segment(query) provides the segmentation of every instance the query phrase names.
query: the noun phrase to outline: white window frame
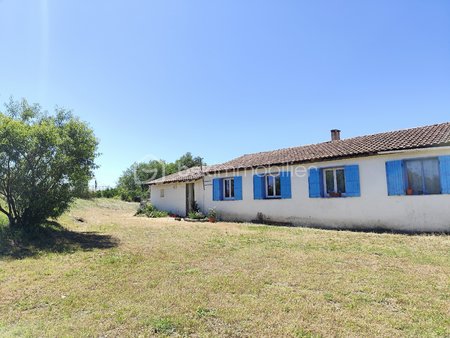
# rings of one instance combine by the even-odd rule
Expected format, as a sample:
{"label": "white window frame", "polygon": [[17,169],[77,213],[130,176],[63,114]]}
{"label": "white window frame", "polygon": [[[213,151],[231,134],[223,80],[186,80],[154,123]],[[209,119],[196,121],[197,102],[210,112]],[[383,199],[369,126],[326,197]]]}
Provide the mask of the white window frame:
{"label": "white window frame", "polygon": [[[281,175],[279,174],[269,174],[265,176],[265,197],[269,199],[276,199],[281,198]],[[274,195],[269,195],[268,192],[268,179],[269,177],[273,177],[274,179]],[[277,192],[276,189],[276,180],[277,178],[280,179],[280,191]]]}
{"label": "white window frame", "polygon": [[421,166],[422,178],[422,183],[423,193],[421,194],[413,194],[412,196],[442,195],[442,187],[439,188],[441,188],[439,193],[428,193],[426,190],[425,180],[424,161],[431,160],[435,160],[437,161],[438,169],[438,175],[439,181],[441,178],[441,174],[439,168],[439,158],[435,157],[425,157],[423,158],[415,158],[407,159],[403,160],[404,166],[404,175],[406,175],[406,181],[407,188],[408,188],[410,184],[408,174],[407,163],[416,161],[420,162]]}
{"label": "white window frame", "polygon": [[[338,193],[337,174],[335,173],[339,170],[342,170],[344,173],[344,178],[345,190],[347,187],[346,188],[345,173],[345,168],[343,167],[333,167],[331,168],[327,168],[323,169],[323,180],[324,190],[324,194],[326,197],[330,197],[331,196],[329,192],[328,191],[327,186],[326,173],[327,171],[331,171],[333,172],[334,186],[334,193]],[[341,193],[341,196],[345,196],[345,193]]]}
{"label": "white window frame", "polygon": [[[223,199],[226,200],[233,200],[235,199],[234,182],[234,178],[232,177],[230,178],[224,178],[223,181]],[[226,184],[226,182],[230,182],[230,196],[228,197],[224,194],[226,194],[226,188],[225,190]],[[231,194],[233,191],[233,196],[231,196]],[[231,188],[233,185],[233,189]]]}

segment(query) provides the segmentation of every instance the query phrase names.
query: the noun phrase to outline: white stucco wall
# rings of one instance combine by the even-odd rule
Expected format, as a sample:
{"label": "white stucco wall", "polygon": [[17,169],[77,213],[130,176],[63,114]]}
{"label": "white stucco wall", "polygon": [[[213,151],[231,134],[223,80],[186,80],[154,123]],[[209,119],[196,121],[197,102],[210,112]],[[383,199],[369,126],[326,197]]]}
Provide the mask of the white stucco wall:
{"label": "white stucco wall", "polygon": [[[184,216],[186,208],[186,185],[181,183],[175,183],[171,184],[164,184],[155,186],[155,185],[150,186],[151,191],[150,194],[151,203],[158,209],[167,211]],[[161,190],[164,190],[164,197],[160,197]]]}
{"label": "white stucco wall", "polygon": [[[186,216],[186,183],[195,183],[194,190],[195,199],[200,209],[205,210],[204,200],[205,198],[205,192],[203,188],[203,180],[199,180],[195,182],[183,182],[167,184],[154,185],[150,186],[151,192],[151,202],[156,208],[174,213],[182,216]],[[161,197],[161,190],[164,190],[164,197]]]}
{"label": "white stucco wall", "polygon": [[[257,220],[257,213],[262,213],[267,221],[284,222],[302,226],[314,226],[330,228],[349,228],[368,229],[379,228],[406,231],[450,231],[450,195],[398,196],[388,196],[386,178],[385,162],[389,160],[415,158],[446,155],[450,155],[450,149],[447,148],[424,150],[334,161],[314,163],[304,166],[328,167],[358,164],[360,173],[361,197],[335,198],[309,198],[308,175],[296,175],[295,172],[301,172],[302,165],[297,165],[278,168],[284,171],[289,170],[292,174],[291,186],[292,190],[292,199],[264,200],[253,200],[253,170],[248,170],[230,174],[222,174],[215,177],[226,177],[239,175],[243,177],[243,201],[212,201],[212,176],[206,177],[204,183],[200,180],[196,183],[196,199],[202,210],[206,212],[210,208],[216,208],[219,218],[225,220],[248,221]],[[185,210],[185,184],[179,183],[177,189],[164,187],[165,185],[152,186],[152,203],[159,208],[172,211],[177,210]],[[165,188],[165,198],[159,199],[159,191],[161,187]]]}

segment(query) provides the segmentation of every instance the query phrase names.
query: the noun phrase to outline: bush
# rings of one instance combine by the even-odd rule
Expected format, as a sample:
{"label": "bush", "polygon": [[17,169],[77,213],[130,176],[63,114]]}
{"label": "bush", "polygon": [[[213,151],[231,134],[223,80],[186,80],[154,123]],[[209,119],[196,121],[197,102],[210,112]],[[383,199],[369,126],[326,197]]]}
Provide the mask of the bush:
{"label": "bush", "polygon": [[197,211],[196,212],[192,211],[194,212],[189,212],[188,217],[188,218],[193,219],[205,219],[205,215],[201,212]]}
{"label": "bush", "polygon": [[148,203],[142,203],[138,209],[136,213],[136,216],[145,216],[151,218],[157,218],[168,217],[169,213],[165,211],[161,211],[155,208],[152,204]]}
{"label": "bush", "polygon": [[145,201],[149,199],[149,192],[146,190],[128,190],[124,189],[121,187],[117,187],[117,196],[122,200],[128,202],[140,202]]}
{"label": "bush", "polygon": [[95,197],[100,198],[114,198],[119,197],[119,192],[117,188],[107,188],[107,189],[95,191]]}

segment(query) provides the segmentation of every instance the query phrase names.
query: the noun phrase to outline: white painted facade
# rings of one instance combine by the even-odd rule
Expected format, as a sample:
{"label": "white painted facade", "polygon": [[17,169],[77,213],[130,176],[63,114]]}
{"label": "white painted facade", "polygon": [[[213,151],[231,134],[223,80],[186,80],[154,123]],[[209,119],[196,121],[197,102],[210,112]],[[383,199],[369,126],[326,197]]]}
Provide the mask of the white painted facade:
{"label": "white painted facade", "polygon": [[204,205],[206,190],[203,189],[203,180],[198,180],[194,182],[181,182],[166,184],[154,185],[150,186],[151,203],[159,209],[183,216],[186,214],[186,183],[195,183],[194,190],[195,200],[201,210],[207,210],[208,206]]}
{"label": "white painted facade", "polygon": [[[442,147],[385,154],[367,157],[285,166],[271,169],[291,172],[291,181],[292,199],[277,199],[255,200],[253,196],[253,174],[265,172],[261,169],[256,171],[248,170],[214,176],[209,175],[195,182],[195,198],[201,210],[206,213],[211,208],[215,207],[219,220],[242,221],[257,221],[260,212],[266,222],[280,222],[300,226],[355,229],[381,229],[405,231],[450,232],[450,195],[388,196],[385,165],[386,161],[450,155],[450,147]],[[307,169],[311,167],[323,168],[350,165],[359,164],[361,196],[341,198],[310,198]],[[151,185],[151,201],[157,208],[183,215],[186,209],[186,181],[180,183]],[[242,176],[243,201],[213,201],[212,179],[218,177],[223,178],[232,176]],[[164,189],[164,197],[161,197],[161,189]]]}

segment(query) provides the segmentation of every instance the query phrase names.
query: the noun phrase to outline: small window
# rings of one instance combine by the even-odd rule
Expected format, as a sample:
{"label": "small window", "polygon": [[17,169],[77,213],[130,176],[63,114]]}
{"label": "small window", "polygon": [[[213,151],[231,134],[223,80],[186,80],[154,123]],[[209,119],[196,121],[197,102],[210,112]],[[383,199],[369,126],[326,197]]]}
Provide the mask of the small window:
{"label": "small window", "polygon": [[234,199],[235,195],[234,188],[234,178],[227,178],[223,180],[223,185],[224,185],[223,189],[224,193],[224,199]]}
{"label": "small window", "polygon": [[160,189],[160,198],[164,198],[165,194],[165,190],[164,189]]}
{"label": "small window", "polygon": [[326,196],[331,197],[341,197],[346,192],[346,188],[345,175],[344,168],[332,168],[328,169],[325,169],[324,172],[325,179],[324,180]]}
{"label": "small window", "polygon": [[281,180],[280,175],[276,174],[267,175],[265,178],[266,188],[266,197],[269,198],[276,198],[281,197]]}
{"label": "small window", "polygon": [[406,172],[407,174],[407,194],[412,195],[419,195],[440,194],[441,192],[440,180],[439,165],[438,159],[419,159],[417,160],[409,160],[405,161]]}

